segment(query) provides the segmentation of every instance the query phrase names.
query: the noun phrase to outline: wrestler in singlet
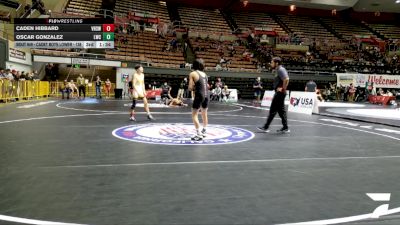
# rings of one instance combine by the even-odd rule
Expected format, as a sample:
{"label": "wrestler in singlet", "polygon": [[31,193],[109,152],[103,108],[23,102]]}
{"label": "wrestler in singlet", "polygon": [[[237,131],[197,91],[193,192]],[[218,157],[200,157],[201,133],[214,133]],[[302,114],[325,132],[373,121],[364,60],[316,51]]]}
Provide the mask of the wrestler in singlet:
{"label": "wrestler in singlet", "polygon": [[133,76],[132,83],[133,92],[132,93],[133,98],[132,102],[130,118],[131,121],[136,121],[135,116],[136,101],[140,99],[142,99],[144,104],[145,111],[147,112],[147,118],[150,120],[154,120],[150,112],[147,99],[146,97],[146,93],[144,79],[144,70],[142,66],[138,65],[134,67],[136,71]]}
{"label": "wrestler in singlet", "polygon": [[[196,59],[193,64],[194,71],[190,73],[189,78],[189,89],[194,92],[194,99],[192,107],[192,119],[195,126],[196,131],[196,135],[190,139],[196,141],[201,141],[206,135],[206,128],[208,124],[208,117],[207,113],[209,101],[208,78],[206,74],[203,71],[205,67],[203,59]],[[200,132],[200,124],[198,118],[198,114],[201,107],[201,115],[203,122],[203,128]]]}

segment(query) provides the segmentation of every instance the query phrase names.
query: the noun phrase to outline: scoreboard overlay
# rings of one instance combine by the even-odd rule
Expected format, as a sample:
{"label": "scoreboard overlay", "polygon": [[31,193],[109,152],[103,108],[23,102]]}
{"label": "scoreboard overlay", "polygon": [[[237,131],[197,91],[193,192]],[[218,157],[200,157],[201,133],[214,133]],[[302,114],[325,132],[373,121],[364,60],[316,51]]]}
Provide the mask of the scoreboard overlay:
{"label": "scoreboard overlay", "polygon": [[24,19],[16,19],[14,21],[14,32],[15,48],[86,48],[99,48],[103,49],[110,48],[114,48],[114,23],[113,19],[97,18],[46,18]]}

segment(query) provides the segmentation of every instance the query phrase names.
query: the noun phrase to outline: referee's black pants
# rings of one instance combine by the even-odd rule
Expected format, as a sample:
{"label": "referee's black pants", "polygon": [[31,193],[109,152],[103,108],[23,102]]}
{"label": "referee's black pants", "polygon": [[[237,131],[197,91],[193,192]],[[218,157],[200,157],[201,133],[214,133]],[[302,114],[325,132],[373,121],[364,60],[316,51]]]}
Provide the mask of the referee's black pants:
{"label": "referee's black pants", "polygon": [[278,113],[282,121],[283,127],[285,129],[289,128],[288,127],[287,120],[287,113],[285,107],[285,100],[286,94],[281,92],[276,92],[272,100],[272,101],[268,118],[266,123],[264,126],[265,129],[268,129],[272,121],[277,113]]}

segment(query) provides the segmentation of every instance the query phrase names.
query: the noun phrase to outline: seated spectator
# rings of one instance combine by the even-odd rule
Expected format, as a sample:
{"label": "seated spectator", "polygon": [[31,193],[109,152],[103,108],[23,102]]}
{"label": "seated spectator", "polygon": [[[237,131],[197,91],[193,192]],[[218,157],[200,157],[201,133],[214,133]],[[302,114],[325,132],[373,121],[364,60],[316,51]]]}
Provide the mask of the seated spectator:
{"label": "seated spectator", "polygon": [[172,88],[168,85],[167,81],[166,83],[165,81],[163,85],[161,85],[161,98],[162,102],[166,105],[168,105],[169,100],[173,99],[171,95],[171,92]]}
{"label": "seated spectator", "polygon": [[225,85],[223,90],[222,91],[222,101],[227,102],[229,98],[230,94],[230,92],[227,85]]}
{"label": "seated spectator", "polygon": [[216,87],[211,91],[211,96],[210,100],[215,101],[220,101],[222,93],[222,89],[218,86],[214,86]]}
{"label": "seated spectator", "polygon": [[216,64],[216,68],[215,66],[216,71],[222,71],[223,69],[221,65],[222,64],[217,63],[219,64]]}

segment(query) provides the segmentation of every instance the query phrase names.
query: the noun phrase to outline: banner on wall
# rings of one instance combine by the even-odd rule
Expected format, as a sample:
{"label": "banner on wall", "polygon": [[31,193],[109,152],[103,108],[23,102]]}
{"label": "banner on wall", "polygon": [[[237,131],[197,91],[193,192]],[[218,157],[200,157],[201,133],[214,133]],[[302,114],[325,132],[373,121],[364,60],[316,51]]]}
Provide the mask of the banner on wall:
{"label": "banner on wall", "polygon": [[[275,94],[275,91],[271,90],[266,90],[264,93],[263,98],[261,104],[261,106],[266,107],[270,107],[272,102],[272,100]],[[290,97],[289,99],[290,93],[290,91],[287,91],[287,94],[285,100],[285,105],[288,105],[289,103]]]}
{"label": "banner on wall", "polygon": [[341,73],[337,73],[337,86],[349,86],[352,82],[354,86],[366,87],[367,81],[369,85],[373,83],[376,88],[389,88],[400,89],[400,76],[390,75],[365,74],[361,74]]}
{"label": "banner on wall", "polygon": [[238,102],[238,96],[237,89],[228,89],[230,93],[229,96],[228,101],[231,102]]}
{"label": "banner on wall", "polygon": [[118,89],[122,89],[126,88],[127,84],[127,82],[131,80],[133,76],[134,72],[134,69],[130,68],[117,68],[116,75],[116,88]]}
{"label": "banner on wall", "polygon": [[9,57],[18,59],[22,60],[26,60],[26,53],[22,51],[12,48],[9,48]]}
{"label": "banner on wall", "polygon": [[302,92],[292,91],[290,94],[289,108],[288,111],[291,112],[300,113],[310,115],[313,113],[318,113],[318,108],[317,97],[315,92]]}
{"label": "banner on wall", "polygon": [[261,104],[261,106],[268,107],[270,107],[272,102],[273,97],[275,93],[275,92],[270,90],[266,90],[264,93],[263,98]]}

